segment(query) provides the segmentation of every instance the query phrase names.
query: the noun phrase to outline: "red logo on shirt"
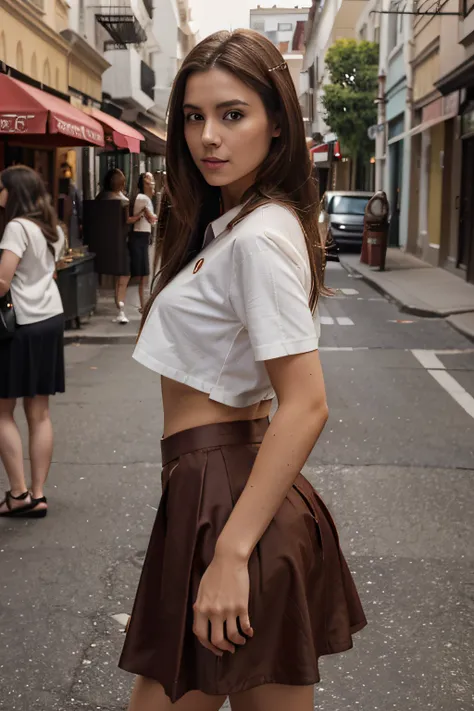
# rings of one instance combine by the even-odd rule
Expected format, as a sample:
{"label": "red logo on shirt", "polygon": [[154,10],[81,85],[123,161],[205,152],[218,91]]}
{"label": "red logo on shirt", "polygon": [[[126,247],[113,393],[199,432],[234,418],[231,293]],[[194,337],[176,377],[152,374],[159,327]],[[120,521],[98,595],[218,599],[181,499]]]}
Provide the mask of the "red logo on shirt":
{"label": "red logo on shirt", "polygon": [[196,274],[202,267],[204,263],[204,259],[199,259],[194,268],[193,273],[194,274]]}

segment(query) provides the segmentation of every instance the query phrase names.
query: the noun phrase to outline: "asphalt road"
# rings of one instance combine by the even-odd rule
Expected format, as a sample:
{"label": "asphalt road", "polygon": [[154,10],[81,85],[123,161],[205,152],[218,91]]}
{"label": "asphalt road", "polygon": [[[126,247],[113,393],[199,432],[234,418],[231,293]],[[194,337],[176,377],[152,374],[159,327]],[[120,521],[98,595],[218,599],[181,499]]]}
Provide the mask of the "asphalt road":
{"label": "asphalt road", "polygon": [[[473,574],[474,494],[474,420],[470,410],[474,393],[474,346],[441,320],[407,317],[364,284],[331,263],[328,283],[339,291],[320,305],[323,319],[322,356],[330,406],[330,420],[309,461],[306,474],[323,495],[338,523],[343,548],[357,580],[370,624],[356,639],[354,651],[322,660],[322,682],[315,691],[315,708],[325,711],[471,711],[474,707],[474,578]],[[0,521],[0,710],[11,711],[116,711],[126,708],[131,679],[115,667],[123,639],[122,618],[130,609],[159,496],[159,443],[162,421],[158,378],[130,360],[131,346],[71,346],[67,347],[68,393],[55,399],[53,411],[57,440],[49,487],[50,515],[44,521]]]}

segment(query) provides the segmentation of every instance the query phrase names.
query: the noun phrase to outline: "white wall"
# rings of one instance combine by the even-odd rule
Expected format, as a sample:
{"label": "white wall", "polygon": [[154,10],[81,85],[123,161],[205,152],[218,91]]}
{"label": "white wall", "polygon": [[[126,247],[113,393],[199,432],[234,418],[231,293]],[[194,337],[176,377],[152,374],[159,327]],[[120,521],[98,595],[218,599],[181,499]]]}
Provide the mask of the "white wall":
{"label": "white wall", "polygon": [[147,111],[153,107],[154,103],[140,88],[141,64],[141,56],[134,47],[130,47],[126,50],[110,50],[105,53],[105,57],[112,66],[103,74],[103,90],[115,99],[127,99],[131,98],[141,106],[144,111]]}
{"label": "white wall", "polygon": [[[275,14],[252,12],[250,22],[250,27],[264,33],[277,45],[282,42],[288,42],[290,51],[297,24],[297,22],[306,21],[309,13],[284,13],[275,11]],[[293,29],[285,31],[278,30],[278,26],[283,23],[291,23]],[[263,23],[264,29],[259,29]]]}
{"label": "white wall", "polygon": [[178,38],[179,16],[176,0],[162,0],[155,2],[154,17],[154,33],[158,42],[160,47],[160,51],[156,56],[154,62],[154,68],[156,75],[156,88],[163,88],[170,87],[176,74],[178,66]]}

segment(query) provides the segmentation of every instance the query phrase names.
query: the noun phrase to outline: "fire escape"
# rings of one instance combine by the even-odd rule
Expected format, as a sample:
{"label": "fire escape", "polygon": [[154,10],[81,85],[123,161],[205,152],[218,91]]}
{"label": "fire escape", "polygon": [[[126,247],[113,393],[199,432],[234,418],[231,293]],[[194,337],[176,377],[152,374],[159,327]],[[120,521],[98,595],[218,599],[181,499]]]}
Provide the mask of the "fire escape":
{"label": "fire escape", "polygon": [[[96,16],[96,20],[107,32],[111,39],[106,41],[104,47],[105,50],[117,49],[126,49],[131,45],[138,45],[142,44],[146,41],[147,37],[146,31],[135,15],[131,5],[131,0],[103,0],[101,6],[97,7]],[[145,2],[145,7],[150,17],[152,13],[152,6],[150,2]]]}

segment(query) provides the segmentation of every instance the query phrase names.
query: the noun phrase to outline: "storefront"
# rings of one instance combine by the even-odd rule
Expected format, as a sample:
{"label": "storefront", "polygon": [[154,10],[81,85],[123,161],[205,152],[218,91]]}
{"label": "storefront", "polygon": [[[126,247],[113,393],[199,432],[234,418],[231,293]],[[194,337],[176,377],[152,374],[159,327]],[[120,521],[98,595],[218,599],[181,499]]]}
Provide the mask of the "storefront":
{"label": "storefront", "polygon": [[[471,283],[474,283],[474,203],[473,196],[474,174],[474,55],[471,54],[445,74],[436,83],[436,88],[446,97],[456,92],[460,100],[458,115],[453,120],[451,161],[448,153],[447,170],[450,181],[450,189],[452,209],[450,223],[446,226],[450,237],[449,247],[446,254],[446,266],[457,273]],[[468,18],[464,19],[465,31]],[[469,21],[474,21],[471,15]]]}
{"label": "storefront", "polygon": [[[5,74],[0,74],[1,109],[0,114],[0,169],[21,163],[30,166],[41,174],[56,206],[58,205],[59,181],[57,161],[59,147],[91,146],[104,147],[104,131],[101,123],[74,107],[54,93],[49,93]],[[67,226],[63,224],[67,239],[66,252],[58,267],[58,283],[63,301],[67,321],[76,321],[94,309],[96,298],[96,283],[94,271],[94,254],[88,254],[85,248],[69,249],[69,236]]]}
{"label": "storefront", "polygon": [[459,242],[458,265],[466,274],[466,280],[474,284],[474,201],[473,197],[474,175],[474,99],[465,106],[461,118],[462,164],[461,201],[461,210],[459,232]]}

